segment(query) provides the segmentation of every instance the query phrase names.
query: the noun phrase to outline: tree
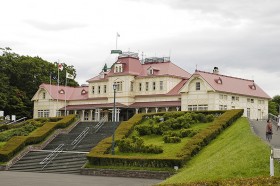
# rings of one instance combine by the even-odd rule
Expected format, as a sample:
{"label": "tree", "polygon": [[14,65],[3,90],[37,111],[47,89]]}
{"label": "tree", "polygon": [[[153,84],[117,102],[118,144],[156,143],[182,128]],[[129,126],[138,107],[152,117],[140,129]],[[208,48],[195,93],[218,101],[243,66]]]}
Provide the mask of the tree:
{"label": "tree", "polygon": [[270,100],[268,104],[268,112],[272,114],[277,116],[278,114],[277,107],[277,103],[276,103],[271,100]]}
{"label": "tree", "polygon": [[280,115],[279,110],[280,112],[280,107],[279,109],[280,105],[280,95],[277,95],[273,97],[272,100],[276,105],[278,115]]}
{"label": "tree", "polygon": [[[6,114],[12,114],[17,116],[17,118],[24,117],[32,118],[33,114],[33,104],[31,100],[38,88],[42,83],[50,83],[51,72],[57,73],[57,68],[56,64],[47,61],[37,56],[36,57],[26,56],[22,56],[12,52],[11,48],[5,47],[7,48],[0,48],[0,51],[2,51],[2,55],[0,55],[0,110],[4,110]],[[72,74],[76,77],[76,71],[73,66],[67,66],[67,64],[64,64],[64,70],[60,74],[60,78],[59,80],[61,85],[65,85],[66,71]],[[67,83],[68,86],[78,86],[78,83],[74,80],[68,80]],[[57,84],[57,79],[52,82],[52,84]]]}

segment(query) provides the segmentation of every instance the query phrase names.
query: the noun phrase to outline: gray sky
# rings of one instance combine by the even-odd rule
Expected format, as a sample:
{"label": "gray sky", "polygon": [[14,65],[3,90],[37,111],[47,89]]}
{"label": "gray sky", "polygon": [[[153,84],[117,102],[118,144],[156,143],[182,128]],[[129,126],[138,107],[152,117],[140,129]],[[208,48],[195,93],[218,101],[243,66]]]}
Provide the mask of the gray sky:
{"label": "gray sky", "polygon": [[135,52],[144,53],[144,57],[154,57],[171,56],[171,61],[191,73],[197,68],[204,71],[212,71],[214,66],[219,67],[221,74],[253,80],[272,97],[280,94],[279,86],[280,78],[279,62],[280,34],[280,1],[274,0],[154,0],[104,0],[100,1],[88,0],[50,0],[46,1],[30,0],[10,0],[0,2],[1,10],[0,47],[10,47],[15,52],[22,55],[39,56],[51,62],[58,61],[73,65],[77,71],[76,80],[81,84],[86,83],[86,81],[100,72],[106,62],[109,67],[114,61],[116,56],[110,54],[110,50],[116,48],[116,31],[120,34],[118,41],[118,49]]}

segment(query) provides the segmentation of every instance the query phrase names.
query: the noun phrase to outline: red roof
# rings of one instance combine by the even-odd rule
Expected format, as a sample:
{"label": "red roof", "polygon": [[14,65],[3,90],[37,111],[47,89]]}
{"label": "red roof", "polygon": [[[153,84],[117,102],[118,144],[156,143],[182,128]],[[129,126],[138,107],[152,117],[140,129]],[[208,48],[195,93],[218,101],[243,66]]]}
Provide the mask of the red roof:
{"label": "red roof", "polygon": [[257,97],[265,98],[270,99],[270,96],[263,91],[253,80],[249,80],[240,78],[227,76],[219,74],[209,73],[211,72],[198,71],[198,70],[192,75],[200,75],[205,81],[209,83],[209,84],[214,90],[222,92],[231,93],[242,95]]}
{"label": "red roof", "polygon": [[[77,87],[61,86],[46,84],[42,83],[39,87],[44,89],[50,94],[53,99],[64,100],[84,100],[88,99],[88,87]],[[66,93],[64,94],[60,94],[59,91],[61,91],[62,90]]]}
{"label": "red roof", "polygon": [[[114,104],[112,103],[105,103],[103,104],[89,104],[73,105],[67,105],[66,108],[67,110],[80,110],[85,109],[89,110],[87,109],[103,108],[113,108],[114,106]],[[116,107],[119,108],[127,108],[127,106],[120,103],[116,103]],[[59,110],[64,110],[65,108],[66,107],[64,107]]]}
{"label": "red roof", "polygon": [[[123,70],[124,71],[115,73],[113,67],[108,73],[107,71],[103,79],[99,76],[97,76],[88,80],[87,82],[106,80],[108,79],[106,78],[112,76],[125,75],[135,75],[136,77],[157,76],[174,76],[179,77],[185,79],[187,79],[192,75],[176,65],[171,62],[154,62],[142,64],[141,63],[138,58],[128,57],[123,57],[118,59],[118,61],[114,64],[122,64]],[[148,75],[148,69],[150,68],[154,69],[154,74],[150,75],[149,73]]]}

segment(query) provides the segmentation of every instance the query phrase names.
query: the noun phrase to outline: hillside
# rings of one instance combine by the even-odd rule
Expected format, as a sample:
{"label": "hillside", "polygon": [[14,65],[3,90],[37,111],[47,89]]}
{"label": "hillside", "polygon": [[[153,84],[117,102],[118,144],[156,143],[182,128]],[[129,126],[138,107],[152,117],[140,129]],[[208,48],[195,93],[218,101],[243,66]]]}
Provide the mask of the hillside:
{"label": "hillside", "polygon": [[[163,185],[170,185],[194,182],[224,180],[222,179],[248,178],[262,176],[269,176],[269,163],[270,147],[254,134],[251,131],[250,127],[246,118],[239,118],[236,122],[220,135],[206,147],[196,156],[177,174],[161,183]],[[280,171],[279,164],[275,162],[275,176],[280,176]]]}

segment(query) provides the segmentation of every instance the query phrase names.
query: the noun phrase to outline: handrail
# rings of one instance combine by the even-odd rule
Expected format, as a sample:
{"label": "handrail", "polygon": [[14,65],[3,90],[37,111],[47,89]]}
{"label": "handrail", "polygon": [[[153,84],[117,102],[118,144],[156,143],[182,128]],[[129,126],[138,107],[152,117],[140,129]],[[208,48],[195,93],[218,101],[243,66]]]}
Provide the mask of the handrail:
{"label": "handrail", "polygon": [[87,135],[89,131],[89,127],[86,127],[79,135],[75,140],[74,139],[72,143],[70,144],[75,146],[71,149],[74,149],[80,142],[80,140],[81,142],[83,138]]}
{"label": "handrail", "polygon": [[63,151],[62,146],[63,148],[64,144],[60,144],[58,147],[49,154],[48,155],[47,157],[42,160],[39,164],[44,165],[42,164],[46,164],[42,167],[41,171],[42,170],[56,157],[59,153]]}
{"label": "handrail", "polygon": [[94,128],[95,129],[94,133],[97,133],[102,126],[104,125],[105,121],[107,118],[105,115]]}
{"label": "handrail", "polygon": [[7,123],[7,125],[18,122],[19,121],[24,120],[28,117],[24,117],[22,118],[21,118],[17,120],[13,121],[9,123]]}

